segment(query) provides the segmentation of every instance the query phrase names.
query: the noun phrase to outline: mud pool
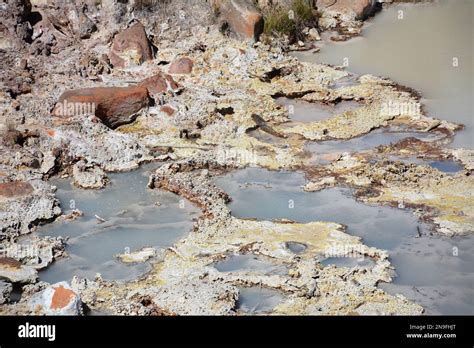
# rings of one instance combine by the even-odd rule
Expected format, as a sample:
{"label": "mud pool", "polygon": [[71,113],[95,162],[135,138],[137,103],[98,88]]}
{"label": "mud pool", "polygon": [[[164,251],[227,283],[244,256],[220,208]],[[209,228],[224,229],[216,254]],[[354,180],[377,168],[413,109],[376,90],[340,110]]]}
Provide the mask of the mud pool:
{"label": "mud pool", "polygon": [[[306,182],[303,174],[298,172],[277,172],[254,168],[249,168],[233,172],[216,180],[217,185],[227,191],[233,200],[229,205],[233,215],[240,218],[252,218],[265,220],[288,219],[299,222],[320,221],[333,221],[345,224],[349,234],[361,237],[366,245],[387,250],[391,256],[391,261],[398,275],[392,284],[381,284],[381,287],[394,294],[400,293],[422,305],[428,314],[468,314],[474,312],[474,276],[472,266],[474,259],[474,241],[472,236],[466,237],[447,238],[433,235],[428,226],[420,222],[410,211],[381,206],[372,206],[357,202],[353,197],[350,188],[331,188],[316,192],[304,192],[301,188]],[[334,264],[344,267],[352,267],[359,264],[356,260],[341,260],[332,258],[322,261],[324,265]],[[364,260],[362,265],[370,267],[370,261]]]}
{"label": "mud pool", "polygon": [[253,287],[249,288],[239,288],[239,299],[237,303],[237,309],[242,312],[248,314],[262,314],[266,313],[271,312],[273,308],[283,301],[284,297],[281,293],[275,290],[265,288],[257,287]]}
{"label": "mud pool", "polygon": [[[399,4],[388,7],[366,23],[361,37],[344,42],[323,42],[319,53],[301,52],[293,54],[302,60],[343,66],[347,62],[346,70],[358,74],[370,74],[388,77],[392,80],[415,89],[420,92],[423,97],[422,101],[429,116],[463,124],[467,127],[455,137],[452,147],[474,148],[473,85],[474,45],[472,38],[474,3],[470,0],[441,0],[416,4]],[[344,87],[344,80],[341,85],[334,88]]]}
{"label": "mud pool", "polygon": [[59,260],[40,273],[40,279],[52,283],[71,279],[74,275],[93,279],[98,272],[104,279],[115,280],[128,280],[133,279],[148,271],[151,267],[149,263],[124,264],[117,259],[116,255],[136,251],[144,247],[153,247],[159,250],[170,246],[189,233],[192,227],[193,219],[198,216],[200,211],[190,203],[171,193],[147,188],[149,171],[158,165],[149,165],[138,170],[127,173],[115,174],[110,175],[110,186],[100,191],[73,188],[69,179],[58,179],[50,182],[58,188],[57,195],[61,202],[61,207],[66,214],[77,208],[84,214],[73,221],[57,221],[39,228],[38,234],[44,236],[58,236],[69,237],[66,251],[70,257]]}

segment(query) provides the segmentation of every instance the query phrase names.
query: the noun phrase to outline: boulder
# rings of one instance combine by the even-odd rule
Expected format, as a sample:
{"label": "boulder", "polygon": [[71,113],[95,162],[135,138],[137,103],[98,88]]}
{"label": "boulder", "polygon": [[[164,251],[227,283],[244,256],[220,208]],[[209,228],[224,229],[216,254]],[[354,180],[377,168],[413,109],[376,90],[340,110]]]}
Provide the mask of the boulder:
{"label": "boulder", "polygon": [[0,279],[5,279],[13,283],[34,283],[37,279],[37,272],[34,268],[22,265],[20,262],[12,258],[6,257],[0,257]]}
{"label": "boulder", "polygon": [[232,30],[238,35],[247,39],[251,39],[258,40],[264,29],[264,19],[250,0],[215,0],[214,5],[218,10],[223,19],[227,22]]}
{"label": "boulder", "polygon": [[136,23],[115,36],[113,42],[109,56],[111,62],[113,66],[122,68],[139,65],[148,60],[152,60],[153,56],[151,46],[146,34],[144,26],[139,22]]}
{"label": "boulder", "polygon": [[46,288],[40,292],[35,294],[29,299],[28,304],[30,308],[35,314],[53,315],[78,315],[82,314],[82,302],[79,296],[71,287],[67,282],[60,282]]}
{"label": "boulder", "polygon": [[121,125],[133,122],[137,117],[136,113],[145,107],[149,105],[149,98],[147,89],[142,86],[132,86],[128,87],[107,87],[87,88],[67,91],[62,94],[52,113],[55,116],[61,117],[62,116],[95,115],[107,126],[111,128],[116,128]]}
{"label": "boulder", "polygon": [[179,90],[179,84],[169,75],[161,72],[157,74],[143,80],[143,81],[138,85],[147,89],[149,94],[153,95],[170,92],[175,92]]}
{"label": "boulder", "polygon": [[182,57],[175,59],[171,64],[168,70],[169,74],[188,74],[192,72],[194,64],[193,60],[187,57]]}

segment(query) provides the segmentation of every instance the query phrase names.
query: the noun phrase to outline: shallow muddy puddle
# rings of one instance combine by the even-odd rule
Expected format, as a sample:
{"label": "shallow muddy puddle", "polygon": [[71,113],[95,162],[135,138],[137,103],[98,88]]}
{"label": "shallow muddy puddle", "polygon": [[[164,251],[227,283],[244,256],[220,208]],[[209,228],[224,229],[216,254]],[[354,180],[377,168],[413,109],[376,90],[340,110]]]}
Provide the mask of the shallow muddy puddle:
{"label": "shallow muddy puddle", "polygon": [[288,275],[288,268],[284,265],[272,263],[272,262],[256,255],[252,254],[235,254],[227,257],[223,260],[217,262],[212,265],[216,269],[221,272],[251,272],[258,273],[264,275]]}
{"label": "shallow muddy puddle", "polygon": [[444,135],[436,133],[410,132],[395,132],[382,129],[377,129],[365,135],[347,140],[333,140],[314,142],[308,142],[304,149],[311,154],[309,163],[313,163],[326,164],[325,157],[324,155],[331,154],[354,153],[372,149],[382,145],[386,145],[395,144],[404,139],[409,138],[415,138],[424,141],[435,141],[441,139]]}
{"label": "shallow muddy puddle", "polygon": [[[410,211],[381,206],[369,205],[358,202],[353,198],[351,190],[344,188],[331,188],[316,192],[304,192],[301,188],[306,182],[302,172],[279,172],[256,168],[248,168],[230,173],[216,180],[217,185],[227,191],[233,200],[229,205],[233,215],[242,218],[255,218],[261,220],[288,219],[300,222],[321,221],[330,221],[345,224],[349,234],[361,237],[366,245],[389,251],[392,263],[398,275],[391,284],[383,284],[393,294],[400,293],[424,306],[429,314],[454,313],[462,308],[462,313],[474,313],[474,267],[474,245],[472,237],[446,238],[438,236],[430,236],[429,227],[421,223]],[[326,265],[335,263],[343,267],[351,267],[357,260],[341,260],[332,258],[322,261]],[[414,296],[413,287],[423,286],[430,296]],[[370,264],[371,260],[363,260]]]}
{"label": "shallow muddy puddle", "polygon": [[[57,196],[60,200],[62,209],[67,213],[72,209],[78,209],[84,213],[74,221],[58,221],[41,227],[37,233],[42,236],[58,236],[69,237],[66,251],[71,257],[59,260],[40,273],[40,279],[52,283],[71,279],[74,275],[93,279],[98,272],[104,279],[117,280],[130,280],[146,272],[150,267],[149,263],[133,264],[124,264],[116,259],[115,255],[138,250],[143,247],[154,247],[158,250],[170,246],[190,232],[194,217],[198,216],[200,211],[190,203],[171,193],[147,188],[148,171],[145,167],[132,172],[110,175],[111,184],[103,190],[85,190],[72,187],[69,179],[57,179],[50,182],[58,187]],[[146,168],[156,168],[157,164]]]}
{"label": "shallow muddy puddle", "polygon": [[423,236],[425,237],[408,240],[398,248],[390,251],[391,261],[396,268],[397,276],[393,283],[383,283],[379,286],[391,294],[400,293],[423,306],[428,314],[461,315],[472,315],[474,311],[474,236],[457,237]]}
{"label": "shallow muddy puddle", "polygon": [[371,206],[354,201],[350,188],[331,188],[316,192],[306,192],[301,189],[307,183],[302,172],[279,172],[256,168],[248,168],[243,170],[236,171],[217,179],[216,183],[228,193],[232,199],[229,205],[233,215],[240,218],[255,218],[261,220],[289,219],[300,222],[323,221],[338,222],[349,226],[348,233],[362,237],[369,246],[376,245],[384,249],[390,249],[399,245],[402,237],[416,236],[418,223],[416,218],[409,212],[382,206]]}
{"label": "shallow muddy puddle", "polygon": [[464,169],[462,165],[454,161],[450,160],[444,160],[442,161],[435,161],[429,162],[430,166],[437,169],[442,172],[449,173],[455,173],[463,170]]}
{"label": "shallow muddy puddle", "polygon": [[474,13],[474,2],[470,0],[441,0],[416,4],[399,4],[388,7],[369,20],[364,27],[362,36],[345,42],[331,42],[318,44],[321,48],[320,52],[294,52],[295,56],[304,61],[333,64],[342,66],[346,63],[346,71],[360,75],[367,74],[387,77],[400,84],[411,87],[420,92],[423,97],[422,101],[429,116],[466,125],[466,129],[458,133],[451,147],[474,148],[474,110],[473,103],[474,87],[473,83],[474,69],[474,43],[472,39],[472,33]]}
{"label": "shallow muddy puddle", "polygon": [[312,103],[297,99],[293,99],[282,97],[276,99],[276,102],[287,109],[289,114],[290,120],[296,122],[313,122],[328,119],[337,115],[359,108],[362,105],[355,101],[341,101],[336,104]]}
{"label": "shallow muddy puddle", "polygon": [[284,301],[284,295],[278,291],[270,289],[258,287],[243,288],[239,288],[239,298],[237,304],[237,308],[238,310],[248,314],[262,314],[271,312],[276,306]]}

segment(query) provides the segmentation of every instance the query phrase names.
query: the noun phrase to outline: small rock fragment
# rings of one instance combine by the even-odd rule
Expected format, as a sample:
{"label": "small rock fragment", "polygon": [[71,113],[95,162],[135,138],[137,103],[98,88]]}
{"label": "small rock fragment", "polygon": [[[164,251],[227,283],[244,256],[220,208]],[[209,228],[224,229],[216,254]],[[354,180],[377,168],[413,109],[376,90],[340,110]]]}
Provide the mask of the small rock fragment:
{"label": "small rock fragment", "polygon": [[144,26],[139,21],[115,36],[109,56],[111,62],[114,67],[124,68],[139,65],[146,61],[154,59],[153,58],[151,46],[146,34]]}
{"label": "small rock fragment", "polygon": [[159,73],[155,75],[145,79],[138,85],[147,89],[150,95],[154,95],[159,94],[170,92],[175,92],[179,90],[179,85],[170,75],[163,73]]}
{"label": "small rock fragment", "polygon": [[146,247],[138,251],[117,255],[117,256],[120,260],[121,261],[125,263],[140,263],[145,262],[156,255],[156,248]]}

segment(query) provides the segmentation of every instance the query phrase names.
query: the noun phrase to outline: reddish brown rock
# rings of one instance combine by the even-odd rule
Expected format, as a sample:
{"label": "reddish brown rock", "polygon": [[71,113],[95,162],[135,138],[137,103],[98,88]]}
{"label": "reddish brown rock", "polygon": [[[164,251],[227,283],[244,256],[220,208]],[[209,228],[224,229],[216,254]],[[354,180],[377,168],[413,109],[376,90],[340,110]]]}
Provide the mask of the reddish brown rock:
{"label": "reddish brown rock", "polygon": [[180,57],[182,58],[178,58],[172,62],[168,70],[169,74],[188,74],[192,72],[194,64],[193,60],[187,57]]}
{"label": "reddish brown rock", "polygon": [[162,93],[171,92],[175,92],[179,89],[179,85],[170,75],[160,72],[160,73],[145,79],[138,85],[144,87],[148,90],[150,95],[154,95]]}
{"label": "reddish brown rock", "polygon": [[146,34],[145,29],[141,23],[138,22],[115,36],[111,50],[109,53],[110,60],[113,66],[122,68],[139,65],[148,60],[152,60],[153,58],[151,46]]}
{"label": "reddish brown rock", "polygon": [[255,7],[250,0],[225,0],[221,1],[217,0],[213,3],[218,7],[222,17],[230,26],[234,32],[245,38],[251,38],[258,40],[264,28],[264,20],[262,16]]}
{"label": "reddish brown rock", "polygon": [[53,310],[60,310],[67,307],[71,302],[75,299],[76,295],[72,290],[68,289],[61,285],[57,287],[53,288],[54,292],[52,298],[50,308]]}
{"label": "reddish brown rock", "polygon": [[0,184],[0,196],[3,197],[12,198],[10,197],[24,196],[30,194],[31,194],[34,190],[30,183],[18,181],[13,181],[15,182],[1,183]]}
{"label": "reddish brown rock", "polygon": [[99,118],[107,127],[114,128],[132,122],[136,119],[136,113],[144,107],[149,106],[149,97],[147,89],[143,86],[132,86],[128,87],[109,87],[87,88],[67,91],[62,94],[52,113],[54,116],[63,117],[93,114]]}
{"label": "reddish brown rock", "polygon": [[323,9],[327,8],[333,11],[339,12],[352,11],[355,13],[357,18],[364,18],[372,14],[376,10],[377,2],[376,0],[317,0],[316,5],[318,9]]}

